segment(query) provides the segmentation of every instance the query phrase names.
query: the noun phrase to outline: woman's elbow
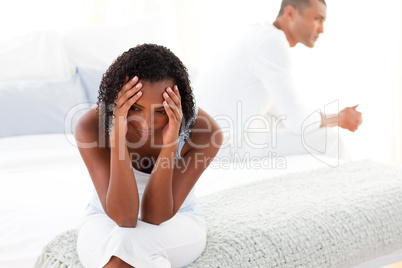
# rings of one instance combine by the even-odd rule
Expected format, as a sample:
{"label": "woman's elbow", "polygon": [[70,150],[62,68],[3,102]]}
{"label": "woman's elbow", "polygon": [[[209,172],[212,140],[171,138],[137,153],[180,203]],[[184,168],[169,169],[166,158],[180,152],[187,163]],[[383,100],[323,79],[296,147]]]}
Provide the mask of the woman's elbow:
{"label": "woman's elbow", "polygon": [[137,225],[137,221],[139,220],[135,219],[137,220],[122,219],[118,219],[116,220],[112,220],[120,227],[131,228],[135,228]]}
{"label": "woman's elbow", "polygon": [[157,220],[153,219],[154,220],[147,219],[143,219],[140,221],[142,221],[149,224],[156,225],[158,226],[159,225],[165,221],[161,220]]}
{"label": "woman's elbow", "polygon": [[134,228],[137,226],[138,218],[138,216],[133,214],[134,215],[129,215],[126,213],[120,214],[109,212],[107,212],[108,217],[114,221],[119,227]]}
{"label": "woman's elbow", "polygon": [[162,224],[162,223],[167,221],[173,217],[173,215],[157,216],[153,216],[155,217],[145,215],[141,217],[141,221],[145,222],[146,223],[154,225],[158,225]]}
{"label": "woman's elbow", "polygon": [[119,227],[134,228],[136,227],[138,220],[138,215],[139,209],[138,205],[133,204],[134,202],[127,203],[117,202],[107,198],[103,204],[103,208],[108,217],[114,221]]}

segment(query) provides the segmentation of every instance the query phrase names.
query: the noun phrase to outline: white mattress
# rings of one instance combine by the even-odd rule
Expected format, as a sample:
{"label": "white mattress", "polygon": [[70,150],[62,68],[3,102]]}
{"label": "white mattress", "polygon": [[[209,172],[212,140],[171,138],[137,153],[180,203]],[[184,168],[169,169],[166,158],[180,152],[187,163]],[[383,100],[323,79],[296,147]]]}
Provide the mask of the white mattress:
{"label": "white mattress", "polygon": [[[77,227],[83,212],[84,208],[92,193],[92,183],[76,147],[72,135],[50,134],[48,135],[34,135],[0,139],[0,268],[11,268],[32,267],[44,246],[57,234],[69,229]],[[254,168],[250,165],[242,166],[238,164],[228,163],[217,165],[213,165],[205,171],[196,186],[196,195],[203,196],[228,188],[258,180],[287,173],[314,169],[327,165],[310,155],[298,155],[288,156],[280,161],[285,161],[285,168],[276,168],[272,164],[270,169]],[[369,267],[377,267],[402,260],[402,248],[395,253],[358,266],[358,268]]]}

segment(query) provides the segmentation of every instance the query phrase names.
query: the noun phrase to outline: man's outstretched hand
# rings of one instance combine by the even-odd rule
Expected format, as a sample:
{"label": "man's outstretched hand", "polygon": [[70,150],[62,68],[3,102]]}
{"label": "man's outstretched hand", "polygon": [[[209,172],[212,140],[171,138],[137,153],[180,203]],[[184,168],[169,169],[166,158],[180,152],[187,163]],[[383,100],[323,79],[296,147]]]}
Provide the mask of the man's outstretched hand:
{"label": "man's outstretched hand", "polygon": [[339,127],[346,129],[352,132],[356,131],[358,127],[362,124],[362,113],[357,111],[356,110],[356,109],[358,105],[351,107],[347,107],[340,111],[339,114],[338,123]]}

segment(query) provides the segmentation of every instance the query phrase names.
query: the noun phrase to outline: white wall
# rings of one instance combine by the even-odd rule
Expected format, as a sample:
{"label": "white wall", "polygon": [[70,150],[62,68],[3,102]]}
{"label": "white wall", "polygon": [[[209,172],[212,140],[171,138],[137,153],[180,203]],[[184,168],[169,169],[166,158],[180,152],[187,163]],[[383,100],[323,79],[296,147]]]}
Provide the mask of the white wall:
{"label": "white wall", "polygon": [[[392,100],[399,96],[398,81],[401,72],[397,54],[401,52],[401,20],[402,10],[400,0],[385,0],[381,1],[367,0],[327,0],[328,9],[324,35],[320,37],[314,50],[299,46],[293,49],[296,79],[307,103],[314,107],[319,107],[338,99],[341,107],[360,104],[359,109],[363,114],[363,124],[356,133],[342,131],[350,147],[354,159],[366,157],[384,161],[395,160],[396,151],[390,156],[395,146],[401,146],[400,138],[394,134],[399,133],[402,122],[396,116],[399,101],[392,106]],[[12,0],[0,0],[0,18],[1,30],[0,39],[12,35],[20,34],[35,30],[52,29],[62,30],[83,27],[102,25],[121,25],[158,11],[168,12],[176,22],[184,63],[191,68],[197,67],[204,53],[212,50],[219,42],[245,25],[257,20],[273,21],[277,14],[281,0],[114,0]]]}
{"label": "white wall", "polygon": [[398,0],[370,1],[354,1],[339,0],[335,1],[328,1],[328,17],[324,34],[317,43],[316,48],[311,50],[301,47],[295,51],[297,78],[306,98],[306,102],[317,105],[324,105],[334,100],[339,100],[340,107],[349,106],[360,104],[358,110],[363,113],[363,125],[354,133],[342,131],[350,148],[353,158],[370,158],[385,161],[390,160],[389,155],[392,106],[392,99],[393,91],[397,90],[398,64],[398,34],[401,28],[398,19],[399,15]]}

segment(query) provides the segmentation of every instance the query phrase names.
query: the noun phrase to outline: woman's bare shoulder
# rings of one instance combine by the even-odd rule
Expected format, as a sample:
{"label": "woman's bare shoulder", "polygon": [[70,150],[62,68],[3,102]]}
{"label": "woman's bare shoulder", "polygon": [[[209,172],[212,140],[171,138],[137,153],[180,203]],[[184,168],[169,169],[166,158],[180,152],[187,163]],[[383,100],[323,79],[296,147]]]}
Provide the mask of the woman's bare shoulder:
{"label": "woman's bare shoulder", "polygon": [[98,139],[99,135],[98,136],[99,130],[99,118],[97,112],[96,105],[94,105],[83,114],[78,120],[74,127],[74,135],[77,140],[77,141],[86,142],[90,142],[95,141]]}
{"label": "woman's bare shoulder", "polygon": [[[199,106],[198,111],[197,118],[196,118],[193,130],[197,133],[203,133],[210,134],[209,130],[210,131],[215,132],[213,131],[219,130],[219,126],[211,116],[205,111],[200,107]],[[199,130],[203,130],[204,131],[199,131]]]}
{"label": "woman's bare shoulder", "polygon": [[[214,147],[219,147],[222,142],[223,137],[219,126],[217,122],[205,111],[199,107],[197,117],[195,121],[194,127],[190,139],[192,141],[187,144],[193,144],[189,147],[197,148],[197,145],[202,145],[199,147],[204,147],[207,145],[217,145]],[[210,146],[213,147],[215,146]]]}

